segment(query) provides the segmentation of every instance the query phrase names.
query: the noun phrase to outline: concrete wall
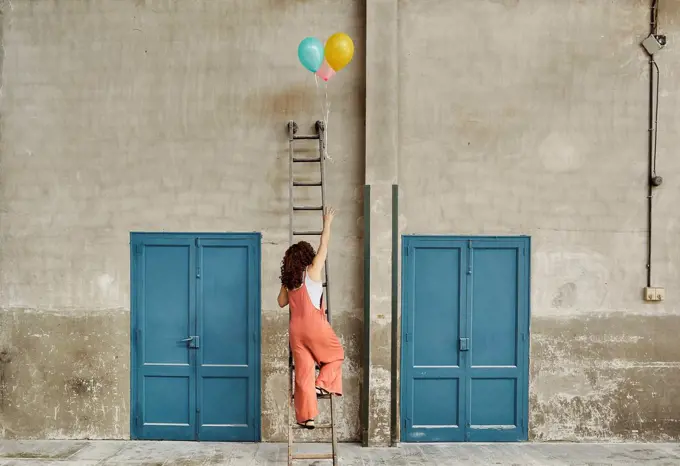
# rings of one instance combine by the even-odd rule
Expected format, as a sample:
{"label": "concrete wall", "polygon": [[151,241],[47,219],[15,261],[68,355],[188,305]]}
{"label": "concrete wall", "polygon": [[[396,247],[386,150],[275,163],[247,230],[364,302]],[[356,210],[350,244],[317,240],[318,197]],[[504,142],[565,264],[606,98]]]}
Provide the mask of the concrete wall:
{"label": "concrete wall", "polygon": [[[129,279],[128,236],[130,231],[263,231],[263,440],[282,441],[286,436],[287,314],[275,308],[279,260],[287,244],[287,120],[296,119],[306,133],[321,113],[313,78],[298,65],[294,52],[301,37],[344,30],[356,40],[356,59],[330,83],[329,200],[342,208],[333,242],[334,323],[346,348],[346,395],[340,405],[340,439],[359,440],[359,391],[365,392],[371,414],[363,432],[366,443],[381,445],[390,441],[391,354],[390,349],[391,183],[400,183],[400,233],[531,235],[533,241],[530,437],[536,440],[659,440],[680,438],[680,358],[675,337],[680,330],[680,299],[674,287],[680,283],[680,220],[671,206],[680,200],[680,163],[672,150],[679,144],[680,96],[673,81],[680,62],[680,3],[663,1],[659,24],[670,45],[658,55],[662,75],[658,170],[666,182],[655,192],[653,284],[667,287],[665,303],[643,304],[640,291],[645,284],[648,66],[638,42],[648,34],[648,1],[434,0],[377,0],[355,1],[16,0],[2,2],[2,78],[0,174],[0,431],[1,437],[122,438],[129,436]],[[362,329],[362,184],[372,184],[371,244],[370,387],[360,387],[359,355]]]}
{"label": "concrete wall", "polygon": [[[81,1],[2,1],[2,80],[0,178],[0,436],[27,438],[128,438],[129,432],[129,231],[261,231],[263,235],[263,433],[264,441],[286,439],[287,313],[276,306],[280,258],[288,244],[287,120],[296,119],[305,133],[320,116],[320,100],[313,77],[296,62],[297,44],[306,35],[326,36],[341,29],[357,39],[356,60],[329,84],[331,111],[329,126],[329,198],[340,210],[332,246],[334,324],[346,348],[345,386],[358,387],[362,295],[361,204],[363,177],[364,62],[361,41],[364,36],[364,2],[245,0],[235,1],[129,0]],[[340,439],[359,440],[359,391],[349,389],[340,406]]]}
{"label": "concrete wall", "polygon": [[679,145],[680,103],[676,74],[680,64],[680,2],[661,1],[660,31],[669,37],[669,47],[657,55],[662,75],[657,169],[666,182],[656,191],[654,203],[653,284],[666,287],[667,300],[660,304],[643,304],[640,294],[646,283],[646,215],[648,84],[648,58],[638,44],[649,32],[649,1],[467,0],[463,1],[401,0],[399,4],[399,181],[401,189],[401,229],[403,233],[438,234],[531,235],[533,241],[530,400],[530,438],[538,440],[659,440],[680,438],[680,354],[676,340],[680,327],[680,222],[676,211],[680,198],[680,161],[673,150]]}

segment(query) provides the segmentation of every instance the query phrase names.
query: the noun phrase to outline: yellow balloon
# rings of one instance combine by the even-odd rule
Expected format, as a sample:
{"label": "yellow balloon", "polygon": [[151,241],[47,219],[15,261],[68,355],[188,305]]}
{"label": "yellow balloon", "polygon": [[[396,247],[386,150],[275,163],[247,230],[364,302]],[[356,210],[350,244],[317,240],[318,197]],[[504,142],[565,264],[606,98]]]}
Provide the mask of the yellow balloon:
{"label": "yellow balloon", "polygon": [[346,33],[335,33],[326,41],[324,54],[326,60],[332,69],[337,72],[343,68],[352,60],[354,52],[354,45],[352,40]]}

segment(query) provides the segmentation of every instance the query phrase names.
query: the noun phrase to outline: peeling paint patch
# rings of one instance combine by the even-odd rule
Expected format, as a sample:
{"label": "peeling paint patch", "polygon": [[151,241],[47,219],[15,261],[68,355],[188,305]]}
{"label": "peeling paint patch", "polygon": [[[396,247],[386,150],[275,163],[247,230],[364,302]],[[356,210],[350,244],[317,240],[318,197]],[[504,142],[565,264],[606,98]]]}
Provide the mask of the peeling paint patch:
{"label": "peeling paint patch", "polygon": [[370,409],[369,416],[369,442],[373,445],[389,445],[390,441],[390,419],[391,403],[390,396],[391,384],[390,371],[378,366],[371,366],[370,371],[370,380],[369,405]]}
{"label": "peeling paint patch", "polygon": [[0,416],[3,438],[33,438],[56,439],[91,438],[121,439],[129,437],[129,312],[103,311],[65,315],[34,310],[25,313],[22,309],[5,309],[0,312],[0,328],[8,329],[0,338],[0,376]]}
{"label": "peeling paint patch", "polygon": [[540,317],[533,320],[530,389],[530,438],[535,440],[590,441],[667,441],[680,439],[680,374],[680,357],[677,351],[676,330],[680,324],[680,317],[666,316],[649,317],[612,315],[569,320]]}

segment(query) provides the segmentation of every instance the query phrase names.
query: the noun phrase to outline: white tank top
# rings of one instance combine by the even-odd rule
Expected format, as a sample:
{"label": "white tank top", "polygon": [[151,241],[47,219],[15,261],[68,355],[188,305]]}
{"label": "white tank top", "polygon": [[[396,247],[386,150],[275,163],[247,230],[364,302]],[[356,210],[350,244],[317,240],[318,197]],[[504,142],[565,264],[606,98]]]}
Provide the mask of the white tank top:
{"label": "white tank top", "polygon": [[306,271],[305,276],[305,285],[311,300],[317,309],[321,310],[321,300],[323,292],[323,286],[322,282],[315,281],[309,277],[308,271]]}

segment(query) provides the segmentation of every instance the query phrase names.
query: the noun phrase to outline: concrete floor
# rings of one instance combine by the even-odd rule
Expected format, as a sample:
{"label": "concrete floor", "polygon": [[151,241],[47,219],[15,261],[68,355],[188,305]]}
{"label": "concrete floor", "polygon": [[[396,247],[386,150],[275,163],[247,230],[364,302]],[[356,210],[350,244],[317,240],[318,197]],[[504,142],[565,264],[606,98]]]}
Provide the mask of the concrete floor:
{"label": "concrete floor", "polygon": [[[418,465],[586,465],[591,466],[644,464],[649,465],[680,465],[680,444],[582,444],[560,443],[523,443],[519,444],[447,444],[405,445],[395,448],[364,448],[354,444],[339,444],[340,465],[384,465],[395,466]],[[164,442],[100,441],[0,441],[0,465],[104,465],[212,465],[286,465],[286,444],[255,444]],[[297,446],[301,452],[323,452],[326,446],[318,444]],[[301,465],[327,465],[329,461],[295,462]]]}

